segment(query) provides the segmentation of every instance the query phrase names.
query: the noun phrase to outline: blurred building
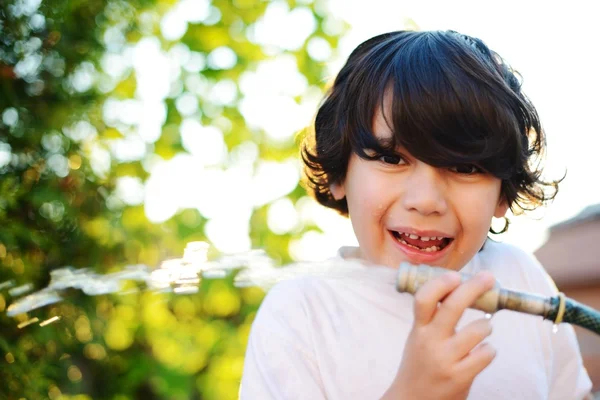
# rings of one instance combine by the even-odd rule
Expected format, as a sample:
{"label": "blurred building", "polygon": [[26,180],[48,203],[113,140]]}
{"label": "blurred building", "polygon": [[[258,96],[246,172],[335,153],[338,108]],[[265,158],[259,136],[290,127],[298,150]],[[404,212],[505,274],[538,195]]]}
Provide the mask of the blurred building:
{"label": "blurred building", "polygon": [[[559,289],[567,296],[596,309],[600,310],[600,203],[586,208],[579,214],[573,218],[551,227],[548,241],[534,253],[556,283]],[[583,329],[575,327],[584,361],[586,367],[594,385],[594,391],[600,391],[600,336]]]}

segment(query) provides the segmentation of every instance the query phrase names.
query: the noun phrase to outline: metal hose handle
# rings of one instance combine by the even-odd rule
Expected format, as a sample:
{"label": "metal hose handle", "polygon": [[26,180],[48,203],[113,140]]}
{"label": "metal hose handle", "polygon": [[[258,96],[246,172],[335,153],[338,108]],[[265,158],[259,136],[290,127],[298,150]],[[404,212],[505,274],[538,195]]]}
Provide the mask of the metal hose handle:
{"label": "metal hose handle", "polygon": [[[600,312],[563,296],[546,297],[535,294],[504,289],[496,282],[495,287],[485,293],[470,307],[491,314],[504,309],[540,316],[556,323],[566,322],[586,328],[600,335]],[[447,269],[425,265],[415,265],[405,262],[399,266],[396,284],[396,289],[400,292],[407,292],[413,294],[428,281],[447,273]],[[460,273],[463,282],[470,279],[472,275]],[[565,312],[559,312],[562,306]],[[561,307],[561,297],[564,302]]]}

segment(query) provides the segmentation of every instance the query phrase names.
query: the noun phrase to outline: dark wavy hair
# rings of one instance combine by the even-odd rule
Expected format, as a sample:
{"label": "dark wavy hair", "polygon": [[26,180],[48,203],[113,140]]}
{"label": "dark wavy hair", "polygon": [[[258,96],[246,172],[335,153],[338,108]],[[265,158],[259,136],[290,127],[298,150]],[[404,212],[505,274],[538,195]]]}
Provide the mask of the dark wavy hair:
{"label": "dark wavy hair", "polygon": [[[329,90],[316,115],[314,127],[304,139],[301,152],[305,167],[305,184],[319,203],[348,215],[347,199],[335,200],[330,190],[330,185],[344,182],[349,158],[352,152],[365,159],[371,159],[368,149],[384,155],[402,145],[412,156],[435,167],[444,167],[473,164],[501,180],[501,193],[514,214],[533,209],[556,197],[559,181],[542,181],[540,163],[545,147],[545,138],[536,109],[522,92],[520,75],[479,39],[451,31],[397,31],[376,36],[359,45],[351,54]],[[391,111],[386,110],[386,119],[395,134],[389,143],[380,143],[373,134],[373,121],[377,109],[383,110],[383,100],[386,93],[392,94]]]}

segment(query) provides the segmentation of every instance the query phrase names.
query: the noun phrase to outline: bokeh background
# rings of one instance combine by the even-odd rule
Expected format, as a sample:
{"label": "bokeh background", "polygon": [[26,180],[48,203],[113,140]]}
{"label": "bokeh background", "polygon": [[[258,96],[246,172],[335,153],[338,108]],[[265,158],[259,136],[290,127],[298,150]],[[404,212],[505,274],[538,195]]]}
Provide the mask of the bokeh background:
{"label": "bokeh background", "polygon": [[[573,1],[559,6],[540,1],[508,1],[493,6],[474,1],[419,1],[405,2],[342,0],[73,0],[67,1],[3,0],[0,11],[0,399],[56,399],[236,399],[250,325],[265,293],[257,288],[234,288],[232,278],[202,282],[196,294],[156,293],[130,281],[119,293],[89,297],[76,289],[63,292],[64,301],[12,317],[5,315],[10,304],[26,293],[46,287],[52,270],[67,266],[108,274],[138,263],[157,269],[163,261],[181,256],[188,241],[207,241],[215,254],[262,249],[280,265],[297,260],[320,260],[335,254],[339,246],[357,243],[347,220],[311,201],[302,188],[298,144],[327,87],[353,47],[377,33],[400,29],[453,29],[482,38],[524,75],[524,88],[538,108],[548,135],[547,176],[556,178],[568,172],[554,205],[529,215],[513,217],[509,232],[494,239],[515,243],[538,254],[565,293],[600,307],[599,249],[594,241],[600,231],[600,193],[595,171],[600,129],[595,121],[600,104],[596,21],[593,1]],[[600,340],[584,335],[582,346],[597,389],[600,382]]]}

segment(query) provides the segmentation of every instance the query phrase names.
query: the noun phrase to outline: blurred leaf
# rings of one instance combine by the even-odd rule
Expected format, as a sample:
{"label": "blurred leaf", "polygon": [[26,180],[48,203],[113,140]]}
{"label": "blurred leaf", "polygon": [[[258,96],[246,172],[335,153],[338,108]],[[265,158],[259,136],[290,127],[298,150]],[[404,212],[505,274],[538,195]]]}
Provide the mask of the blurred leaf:
{"label": "blurred leaf", "polygon": [[[179,41],[164,39],[164,18],[181,6],[177,0],[89,0],[33,2],[10,0],[0,3],[0,152],[9,156],[8,162],[0,162],[0,283],[14,281],[14,286],[32,284],[35,290],[47,286],[53,272],[62,267],[89,268],[100,273],[113,273],[138,262],[157,269],[164,260],[181,256],[187,242],[212,239],[205,227],[216,219],[202,203],[205,198],[188,201],[164,222],[154,223],[147,214],[149,206],[124,201],[120,178],[133,177],[145,183],[158,164],[167,165],[177,155],[189,151],[200,169],[202,148],[185,149],[182,140],[181,121],[197,121],[204,127],[218,127],[222,132],[228,155],[225,162],[214,167],[227,172],[237,161],[245,168],[254,168],[260,160],[284,161],[298,156],[298,142],[272,142],[261,127],[249,126],[238,106],[246,94],[240,84],[242,73],[259,70],[263,61],[290,55],[310,88],[325,86],[325,63],[315,63],[309,56],[305,45],[291,52],[248,40],[271,2],[256,0],[212,0],[208,19],[186,22],[187,30]],[[63,292],[64,301],[9,318],[4,311],[15,299],[6,288],[0,289],[0,398],[55,399],[237,399],[245,348],[251,323],[264,296],[262,289],[233,287],[234,273],[220,280],[201,280],[198,294],[179,295],[146,291],[143,282],[129,281],[118,295],[89,296],[74,288]],[[291,262],[288,245],[313,226],[301,226],[286,235],[274,235],[267,223],[268,204],[252,210],[249,235],[253,247],[264,248],[277,263]],[[139,40],[157,37],[158,58],[136,59]],[[235,64],[225,69],[214,63],[211,53],[222,46],[235,52]],[[143,63],[151,71],[160,71],[165,81],[148,83],[154,91],[140,86],[145,78],[137,75]],[[339,37],[323,33],[324,18],[313,12],[318,26],[315,33],[335,49]],[[193,189],[204,170],[185,170],[186,183]],[[233,82],[233,96],[223,99],[217,88],[226,80]],[[251,155],[258,148],[258,159],[236,160],[236,152],[245,146]],[[147,188],[137,185],[129,195],[148,198]],[[287,196],[294,202],[305,194],[299,185]],[[222,188],[217,185],[202,196],[215,196]],[[250,198],[250,193],[240,193],[239,200]],[[292,8],[301,4],[286,2]]]}

